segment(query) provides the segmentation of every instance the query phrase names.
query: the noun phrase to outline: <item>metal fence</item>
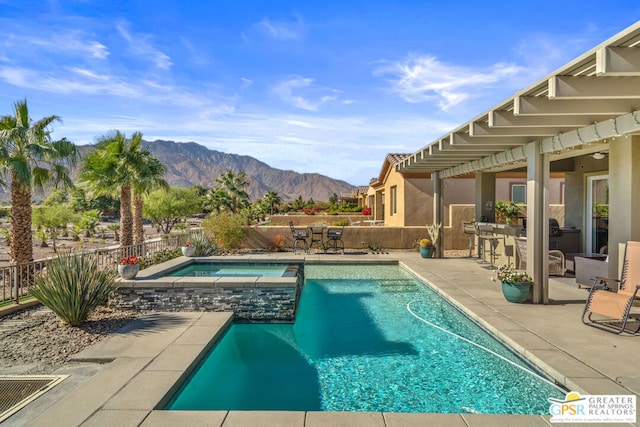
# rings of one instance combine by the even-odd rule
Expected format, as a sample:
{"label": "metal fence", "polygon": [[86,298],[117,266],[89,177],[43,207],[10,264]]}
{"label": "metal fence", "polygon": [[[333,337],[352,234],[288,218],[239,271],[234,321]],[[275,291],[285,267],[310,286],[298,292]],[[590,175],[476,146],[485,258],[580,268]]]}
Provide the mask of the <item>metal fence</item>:
{"label": "metal fence", "polygon": [[[116,269],[122,258],[131,256],[148,257],[168,249],[176,249],[182,246],[186,239],[186,235],[178,235],[173,237],[153,240],[140,244],[122,247],[98,248],[99,249],[77,251],[71,253],[91,255],[95,257],[100,268]],[[0,303],[5,303],[12,300],[16,303],[28,296],[29,287],[34,283],[37,276],[41,275],[52,258],[26,263],[0,267]]]}

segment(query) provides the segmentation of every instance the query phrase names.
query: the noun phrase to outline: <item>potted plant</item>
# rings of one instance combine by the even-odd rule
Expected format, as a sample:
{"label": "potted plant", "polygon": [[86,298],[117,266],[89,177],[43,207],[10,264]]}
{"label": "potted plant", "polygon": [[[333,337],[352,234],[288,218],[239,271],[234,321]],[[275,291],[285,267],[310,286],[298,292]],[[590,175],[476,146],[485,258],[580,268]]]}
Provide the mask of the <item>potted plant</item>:
{"label": "potted plant", "polygon": [[495,278],[501,282],[503,294],[507,301],[515,303],[525,303],[530,297],[533,284],[533,280],[527,272],[519,271],[509,265],[499,265],[497,269]]}
{"label": "potted plant", "polygon": [[190,257],[194,256],[196,249],[192,244],[191,241],[187,241],[185,245],[181,249],[182,252],[184,256],[189,257]]}
{"label": "potted plant", "polygon": [[438,240],[441,227],[441,223],[436,224],[430,224],[426,225],[429,238],[421,239],[419,248],[422,258],[429,258],[433,257],[436,245]]}
{"label": "potted plant", "polygon": [[431,258],[433,255],[434,250],[434,246],[432,244],[431,240],[427,239],[428,238],[424,238],[420,240],[419,245],[420,254],[422,258]]}
{"label": "potted plant", "polygon": [[495,203],[496,223],[515,224],[520,214],[521,208],[516,202],[512,201],[507,201],[497,200]]}
{"label": "potted plant", "polygon": [[118,272],[121,278],[128,280],[134,279],[139,271],[140,264],[140,258],[136,256],[132,255],[128,257],[123,257],[118,267]]}

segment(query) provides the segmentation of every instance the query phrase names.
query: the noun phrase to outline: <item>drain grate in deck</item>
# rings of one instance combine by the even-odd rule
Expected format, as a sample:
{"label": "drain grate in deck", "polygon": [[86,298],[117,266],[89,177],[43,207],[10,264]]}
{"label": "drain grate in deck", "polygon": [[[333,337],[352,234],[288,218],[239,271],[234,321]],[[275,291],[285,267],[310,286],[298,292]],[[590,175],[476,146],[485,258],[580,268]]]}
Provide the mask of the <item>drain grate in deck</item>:
{"label": "drain grate in deck", "polygon": [[0,375],[0,423],[4,420],[53,387],[69,376],[67,375]]}

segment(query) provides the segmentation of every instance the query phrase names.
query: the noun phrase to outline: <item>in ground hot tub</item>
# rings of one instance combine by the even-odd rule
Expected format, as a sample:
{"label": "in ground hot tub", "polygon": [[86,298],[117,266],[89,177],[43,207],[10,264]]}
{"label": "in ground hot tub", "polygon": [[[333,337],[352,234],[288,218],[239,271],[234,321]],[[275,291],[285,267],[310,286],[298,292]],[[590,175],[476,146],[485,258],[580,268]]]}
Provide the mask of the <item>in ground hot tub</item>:
{"label": "in ground hot tub", "polygon": [[191,258],[181,257],[140,271],[135,280],[120,280],[117,295],[113,298],[114,303],[122,307],[150,311],[234,311],[235,321],[256,322],[294,322],[299,299],[304,281],[304,263],[300,260],[282,260],[230,259],[225,257]]}

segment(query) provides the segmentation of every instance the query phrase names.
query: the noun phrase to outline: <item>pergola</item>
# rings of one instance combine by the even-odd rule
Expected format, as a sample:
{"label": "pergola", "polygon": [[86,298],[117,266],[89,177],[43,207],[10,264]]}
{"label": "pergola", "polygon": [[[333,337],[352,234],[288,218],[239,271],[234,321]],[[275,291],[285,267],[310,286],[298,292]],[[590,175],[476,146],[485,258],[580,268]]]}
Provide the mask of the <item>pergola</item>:
{"label": "pergola", "polygon": [[[548,256],[548,183],[551,162],[597,152],[609,152],[611,205],[620,204],[621,209],[611,209],[610,221],[611,227],[610,242],[640,239],[640,203],[633,200],[640,197],[640,191],[633,191],[635,185],[640,185],[640,177],[634,170],[640,170],[640,46],[640,21],[507,99],[417,151],[396,166],[399,172],[431,172],[434,183],[434,220],[442,222],[442,179],[472,173],[476,173],[476,216],[481,215],[485,199],[483,177],[502,171],[527,167],[527,266],[535,281],[534,303],[548,303],[548,274],[546,260]],[[617,265],[617,249],[613,248],[609,272]]]}

